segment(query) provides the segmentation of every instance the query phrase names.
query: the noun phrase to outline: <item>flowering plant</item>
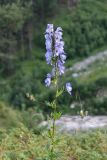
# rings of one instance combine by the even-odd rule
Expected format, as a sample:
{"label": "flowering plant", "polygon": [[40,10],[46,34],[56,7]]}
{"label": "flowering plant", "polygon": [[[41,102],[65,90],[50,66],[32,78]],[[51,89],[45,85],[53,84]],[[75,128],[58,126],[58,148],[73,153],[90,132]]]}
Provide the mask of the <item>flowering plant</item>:
{"label": "flowering plant", "polygon": [[65,71],[65,66],[64,66],[66,58],[66,54],[64,50],[64,42],[62,37],[63,33],[62,34],[62,29],[61,27],[57,27],[55,30],[53,24],[48,24],[46,30],[45,36],[46,42],[45,41],[46,49],[46,53],[45,55],[47,64],[51,66],[52,68],[52,69],[51,73],[48,73],[46,79],[45,78],[45,83],[46,87],[50,87],[48,86],[52,85],[54,86],[56,91],[54,100],[50,103],[47,104],[53,109],[53,112],[51,114],[52,125],[50,129],[49,128],[48,137],[50,138],[51,142],[49,156],[50,156],[50,160],[53,160],[55,157],[55,151],[54,153],[56,141],[55,138],[55,132],[56,128],[55,125],[55,121],[61,117],[61,112],[58,112],[57,109],[57,100],[59,96],[63,93],[64,89],[65,88],[66,88],[67,92],[71,95],[72,95],[72,87],[70,82],[66,83],[65,87],[60,88],[59,87],[59,77],[63,75]]}

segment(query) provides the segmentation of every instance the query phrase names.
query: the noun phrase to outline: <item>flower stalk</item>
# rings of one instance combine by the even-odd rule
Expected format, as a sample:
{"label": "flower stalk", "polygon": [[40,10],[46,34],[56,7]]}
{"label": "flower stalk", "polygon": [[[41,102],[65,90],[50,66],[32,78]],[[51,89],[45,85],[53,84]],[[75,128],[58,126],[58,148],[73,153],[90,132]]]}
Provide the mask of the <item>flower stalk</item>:
{"label": "flower stalk", "polygon": [[[55,158],[55,146],[57,143],[57,141],[55,137],[56,135],[56,128],[55,124],[56,120],[60,118],[61,116],[61,112],[58,112],[57,109],[57,100],[62,93],[63,93],[64,89],[64,87],[62,88],[60,88],[58,84],[59,77],[63,75],[65,71],[65,66],[64,66],[66,58],[66,54],[64,50],[64,42],[62,36],[62,29],[61,27],[57,27],[55,31],[53,24],[48,24],[46,30],[45,36],[46,42],[45,41],[46,49],[46,53],[45,55],[47,64],[51,66],[52,68],[52,69],[51,73],[48,73],[46,79],[45,78],[45,83],[46,87],[48,87],[52,84],[54,87],[56,92],[55,95],[53,102],[49,103],[49,105],[52,109],[51,117],[50,117],[52,121],[52,125],[49,130],[48,135],[48,136],[50,139],[50,147],[49,156],[50,160],[54,160]],[[72,87],[70,83],[68,83],[70,82],[66,83],[66,87],[65,87],[68,93],[71,95],[72,89]]]}

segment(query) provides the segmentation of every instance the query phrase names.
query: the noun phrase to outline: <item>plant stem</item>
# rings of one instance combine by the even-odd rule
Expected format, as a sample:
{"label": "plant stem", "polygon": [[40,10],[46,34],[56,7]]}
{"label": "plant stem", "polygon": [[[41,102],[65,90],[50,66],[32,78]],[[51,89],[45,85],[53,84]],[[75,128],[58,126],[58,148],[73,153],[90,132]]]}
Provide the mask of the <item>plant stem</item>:
{"label": "plant stem", "polygon": [[52,142],[51,146],[52,144],[51,153],[51,160],[53,160],[54,148],[54,144],[55,132],[55,119],[53,119],[52,130],[52,140],[51,144]]}
{"label": "plant stem", "polygon": [[54,116],[56,112],[57,104],[57,99],[58,85],[58,78],[57,69],[58,71],[57,67],[57,63],[55,63],[55,89],[56,87],[55,100],[54,98],[55,101],[53,111],[53,115],[52,120],[53,118],[52,128],[52,132],[51,145],[52,146],[51,151],[51,160],[55,159],[54,158],[53,154],[54,156],[54,149],[55,135],[55,122],[56,120]]}

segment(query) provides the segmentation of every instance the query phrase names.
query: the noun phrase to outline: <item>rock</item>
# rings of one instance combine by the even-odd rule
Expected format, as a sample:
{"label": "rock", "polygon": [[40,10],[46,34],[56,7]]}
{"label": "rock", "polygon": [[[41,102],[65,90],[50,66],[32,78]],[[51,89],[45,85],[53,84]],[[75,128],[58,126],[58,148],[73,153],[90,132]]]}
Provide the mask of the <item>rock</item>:
{"label": "rock", "polygon": [[[59,131],[62,132],[75,132],[79,130],[87,131],[91,129],[102,128],[103,128],[107,127],[107,116],[87,116],[84,118],[83,119],[79,116],[63,116],[58,120],[56,121],[56,125]],[[47,124],[46,120],[45,122],[46,123],[42,122],[43,124]]]}
{"label": "rock", "polygon": [[89,57],[82,61],[76,63],[70,68],[66,70],[69,71],[79,72],[84,70],[87,71],[88,67],[97,61],[105,61],[107,58],[107,51],[103,51],[105,52],[100,52],[95,55]]}
{"label": "rock", "polygon": [[75,78],[79,76],[79,74],[77,73],[73,73],[72,76],[73,77]]}

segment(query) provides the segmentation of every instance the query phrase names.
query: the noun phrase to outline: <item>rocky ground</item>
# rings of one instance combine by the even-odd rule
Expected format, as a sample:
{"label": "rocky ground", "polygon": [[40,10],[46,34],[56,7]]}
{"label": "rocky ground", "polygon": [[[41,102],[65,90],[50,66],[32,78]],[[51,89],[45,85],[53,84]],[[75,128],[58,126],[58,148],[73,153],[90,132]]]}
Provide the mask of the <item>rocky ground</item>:
{"label": "rocky ground", "polygon": [[93,66],[97,63],[99,64],[98,67],[102,67],[101,66],[106,64],[107,58],[107,51],[104,51],[100,52],[94,55],[90,56],[89,57],[84,59],[84,60],[77,62],[71,67],[65,71],[70,72],[71,70],[72,76],[73,77],[75,77],[76,78],[82,75],[86,75],[90,74],[93,70],[94,67]]}
{"label": "rocky ground", "polygon": [[86,130],[98,128],[102,128],[107,127],[107,116],[87,116],[84,118],[83,119],[79,116],[62,116],[56,123],[57,127],[58,125],[60,129],[60,131],[65,132],[67,131],[68,132],[82,130]]}
{"label": "rocky ground", "polygon": [[[58,120],[56,121],[56,125],[58,128],[60,132],[71,132],[82,131],[80,130],[84,131],[87,131],[91,129],[103,128],[107,128],[107,116],[87,116],[83,118],[82,118],[79,116],[71,116],[65,115],[67,116],[63,116]],[[44,126],[47,125],[47,122],[45,121],[40,125]]]}
{"label": "rocky ground", "polygon": [[97,61],[105,61],[105,60],[107,57],[107,51],[102,51],[104,52],[100,52],[95,55],[89,57],[82,61],[76,63],[70,68],[69,69],[69,70],[77,72],[88,69],[89,66],[90,68],[90,64],[91,65]]}

